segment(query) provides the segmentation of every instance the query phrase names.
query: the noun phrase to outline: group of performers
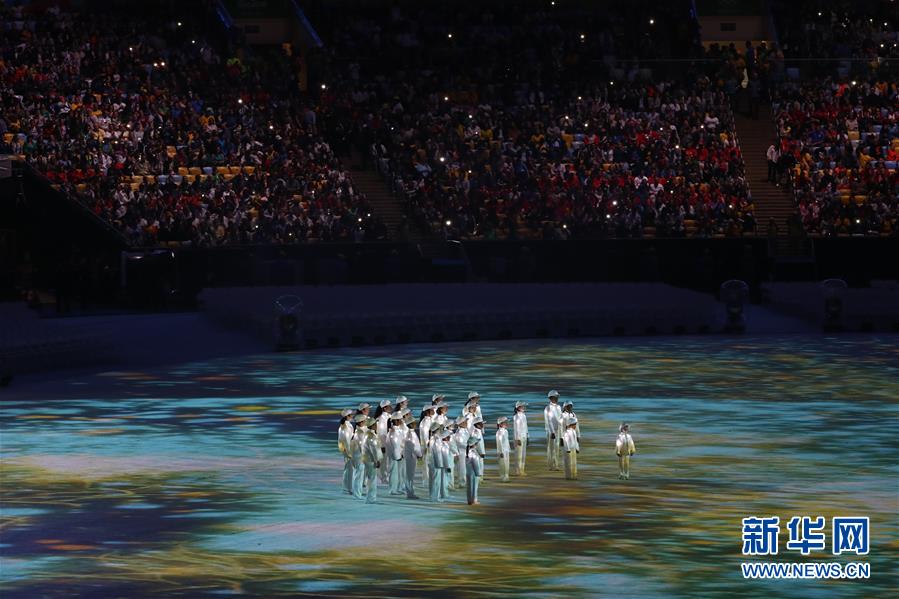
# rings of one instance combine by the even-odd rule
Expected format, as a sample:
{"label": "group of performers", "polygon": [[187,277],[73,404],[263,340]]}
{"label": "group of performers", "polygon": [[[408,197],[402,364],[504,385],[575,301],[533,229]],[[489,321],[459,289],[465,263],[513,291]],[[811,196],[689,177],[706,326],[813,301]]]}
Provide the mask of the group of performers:
{"label": "group of performers", "polygon": [[[369,403],[342,410],[338,433],[338,447],[344,458],[343,491],[369,503],[376,503],[379,484],[386,485],[389,494],[416,499],[415,476],[419,461],[422,465],[422,479],[431,501],[442,502],[448,500],[451,489],[466,488],[468,505],[478,505],[478,492],[486,455],[484,432],[485,422],[481,413],[480,394],[471,391],[459,417],[451,418],[444,394],[434,394],[430,405],[423,406],[417,419],[408,407],[408,399],[400,394],[394,402],[382,400],[372,416]],[[548,468],[555,471],[564,469],[566,479],[577,480],[577,457],[580,451],[580,426],[571,401],[559,404],[560,394],[554,390],[548,393],[544,416]],[[508,482],[511,475],[526,476],[526,456],[528,441],[527,402],[517,401],[510,421],[505,415],[496,420],[495,443],[500,482]],[[615,447],[619,460],[619,479],[629,479],[629,459],[636,451],[627,423],[621,423]]]}

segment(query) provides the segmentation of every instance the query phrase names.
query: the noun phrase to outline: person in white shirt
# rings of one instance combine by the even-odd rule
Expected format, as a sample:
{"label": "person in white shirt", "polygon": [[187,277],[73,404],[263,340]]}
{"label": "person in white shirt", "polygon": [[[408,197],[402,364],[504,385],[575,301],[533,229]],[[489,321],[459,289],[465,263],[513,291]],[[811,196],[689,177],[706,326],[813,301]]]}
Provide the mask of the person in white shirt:
{"label": "person in white shirt", "polygon": [[504,416],[497,419],[496,443],[497,461],[499,469],[500,482],[508,482],[509,478],[510,451],[509,436],[507,428],[508,418]]}
{"label": "person in white shirt", "polygon": [[405,479],[404,480],[407,499],[419,499],[414,490],[415,472],[418,460],[423,457],[422,445],[419,438],[418,431],[415,430],[416,422],[413,416],[410,413],[406,418],[405,423],[407,427],[407,431],[404,442]]}
{"label": "person in white shirt", "polygon": [[467,402],[463,411],[463,416],[467,421],[465,425],[470,430],[472,426],[472,422],[477,418],[477,404],[471,400]]}
{"label": "person in white shirt", "polygon": [[441,400],[435,406],[436,414],[433,420],[443,426],[447,426],[449,420],[448,413],[449,406]]}
{"label": "person in white shirt", "polygon": [[456,420],[457,429],[454,435],[454,440],[457,450],[457,460],[455,466],[456,486],[463,487],[466,485],[466,478],[467,470],[466,466],[467,452],[467,445],[471,433],[468,427],[469,420],[463,416]]}
{"label": "person in white shirt", "polygon": [[562,407],[561,425],[560,428],[561,432],[567,429],[568,421],[574,419],[577,425],[576,429],[578,441],[579,443],[581,435],[579,424],[580,420],[574,412],[573,409],[573,402],[569,401],[565,401]]}
{"label": "person in white shirt", "polygon": [[[408,432],[408,427],[406,423],[406,419],[412,412],[407,408],[395,408],[394,416],[397,420],[396,425],[398,429],[398,434],[401,440],[404,445],[406,436]],[[399,480],[398,485],[400,490],[405,490],[406,486],[406,467],[400,467],[398,471]]]}
{"label": "person in white shirt", "polygon": [[467,412],[470,404],[474,404],[475,408],[474,412],[476,417],[482,418],[481,408],[479,403],[480,397],[479,393],[475,391],[471,391],[468,395],[468,402],[463,409],[463,415]]}
{"label": "person in white shirt", "polygon": [[402,468],[404,438],[405,436],[401,429],[398,415],[392,415],[389,421],[387,438],[386,443],[386,458],[388,462],[387,472],[388,482],[388,491],[390,495],[400,495],[404,494],[401,483],[400,469]]}
{"label": "person in white shirt", "polygon": [[475,437],[478,441],[478,453],[481,462],[480,465],[481,477],[484,478],[484,457],[486,453],[484,438],[484,422],[482,418],[476,417],[472,422],[470,433],[469,442]]}
{"label": "person in white shirt", "polygon": [[350,409],[344,409],[341,413],[341,418],[338,430],[338,448],[344,459],[343,476],[343,491],[348,494],[353,494],[353,460],[351,444],[354,431],[353,426],[350,420],[354,411]]}
{"label": "person in white shirt", "polygon": [[[357,414],[353,419],[356,425],[350,444],[353,463],[352,495],[356,499],[363,499],[363,487],[368,477],[368,468],[365,462],[365,456],[369,445],[374,444],[374,449],[380,454],[375,433],[368,428],[369,424],[373,425],[376,421],[363,414]],[[369,481],[369,485],[376,484]]]}
{"label": "person in white shirt", "polygon": [[544,408],[544,420],[547,443],[547,462],[549,470],[554,471],[560,469],[559,461],[560,455],[560,446],[561,440],[558,434],[561,422],[561,408],[558,403],[559,397],[558,391],[553,390],[548,393],[549,404]]}
{"label": "person in white shirt", "polygon": [[579,445],[576,431],[577,419],[573,418],[568,421],[568,425],[563,435],[563,443],[565,452],[564,456],[565,478],[569,480],[577,480],[577,455],[579,452]]}
{"label": "person in white shirt", "polygon": [[[377,420],[376,429],[382,454],[386,454],[386,449],[388,425],[388,421],[393,411],[391,401],[386,399],[381,401],[375,415],[375,419]],[[389,460],[382,459],[379,468],[379,478],[381,483],[387,484],[387,469]]]}
{"label": "person in white shirt", "polygon": [[447,485],[449,490],[455,490],[456,486],[455,479],[455,471],[457,462],[458,462],[460,453],[464,453],[464,450],[459,447],[456,438],[459,428],[458,423],[454,422],[447,428],[450,432],[450,437],[448,441],[449,452],[448,461],[448,478]]}
{"label": "person in white shirt", "polygon": [[443,427],[435,422],[431,427],[431,432],[428,450],[428,497],[433,501],[438,501],[440,498],[440,486],[442,482],[440,479],[440,471],[442,459],[440,453],[440,435],[443,431]]}
{"label": "person in white shirt", "polygon": [[450,486],[451,468],[450,470],[451,450],[450,446],[452,437],[452,431],[445,427],[441,433],[441,438],[440,449],[442,456],[443,471],[441,473],[439,491],[439,500],[444,501],[450,498],[449,492]]}
{"label": "person in white shirt", "polygon": [[[383,454],[380,450],[379,441],[375,429],[373,428],[377,421],[372,418],[364,417],[364,426],[357,426],[357,432],[365,435],[364,440],[361,444],[363,450],[362,462],[364,463],[365,479],[367,485],[366,504],[377,503],[377,474]],[[359,492],[361,495],[361,483],[359,486]]]}
{"label": "person in white shirt", "polygon": [[528,440],[528,428],[526,410],[527,403],[522,401],[517,401],[515,405],[515,411],[513,417],[513,437],[515,456],[515,473],[519,476],[526,476],[526,455]]}
{"label": "person in white shirt", "polygon": [[480,503],[478,499],[478,492],[480,480],[483,472],[483,457],[479,451],[479,440],[475,437],[471,437],[468,442],[466,454],[467,482],[467,501],[469,505],[476,505]]}
{"label": "person in white shirt", "polygon": [[619,479],[629,480],[629,466],[630,458],[635,452],[635,446],[632,438],[629,432],[629,425],[626,423],[622,423],[619,428],[619,433],[616,440],[615,449],[619,464]]}
{"label": "person in white shirt", "polygon": [[418,432],[421,449],[423,453],[422,458],[423,467],[422,468],[422,480],[424,485],[427,485],[429,480],[429,461],[428,457],[430,434],[430,430],[431,426],[434,421],[434,409],[433,405],[424,405],[421,410],[421,416],[418,427]]}
{"label": "person in white shirt", "polygon": [[767,179],[768,182],[777,183],[777,165],[780,155],[776,144],[772,143],[767,149],[766,154],[768,170]]}

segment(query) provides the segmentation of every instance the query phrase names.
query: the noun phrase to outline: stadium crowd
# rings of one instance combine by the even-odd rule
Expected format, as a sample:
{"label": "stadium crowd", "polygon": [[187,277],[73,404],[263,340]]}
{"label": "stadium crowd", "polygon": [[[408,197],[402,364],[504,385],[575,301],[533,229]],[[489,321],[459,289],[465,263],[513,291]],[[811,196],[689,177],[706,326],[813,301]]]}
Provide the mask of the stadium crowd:
{"label": "stadium crowd", "polygon": [[[711,57],[696,44],[695,31],[654,28],[656,17],[688,24],[686,2],[659,8],[655,17],[646,12],[591,8],[589,13],[558,11],[544,3],[533,11],[491,13],[479,5],[477,14],[394,9],[386,25],[374,18],[334,29],[337,60],[331,73],[328,108],[408,202],[410,213],[418,225],[451,238],[531,237],[557,239],[571,236],[698,235],[736,235],[755,230],[752,205],[744,178],[742,157],[734,135],[730,103],[744,76],[741,54],[718,46]],[[654,65],[645,58],[680,56],[702,60]],[[363,57],[367,53],[387,58],[373,62],[361,58],[343,70],[347,57]],[[674,65],[679,72],[669,79],[655,75]]]}
{"label": "stadium crowd", "polygon": [[[896,55],[895,23],[860,23],[861,12],[848,3],[834,4],[800,28],[793,20],[808,17],[808,9],[777,2],[783,45],[701,46],[687,1],[621,10],[623,3],[587,8],[526,1],[519,11],[498,0],[468,7],[393,3],[385,19],[379,4],[355,6],[351,19],[343,11],[322,12],[315,21],[331,42],[316,60],[322,90],[299,94],[297,57],[211,36],[209,25],[113,12],[89,17],[59,9],[0,8],[0,133],[4,150],[20,155],[61,190],[73,195],[140,247],[173,241],[204,245],[382,240],[391,236],[344,165],[358,158],[375,165],[405,202],[409,218],[420,228],[448,238],[564,238],[599,236],[738,236],[758,230],[733,123],[733,108],[747,99],[750,114],[771,93],[779,132],[780,162],[794,189],[805,229],[818,233],[891,232],[896,216],[897,97],[895,67],[885,59]],[[811,85],[793,82],[786,64],[796,54],[853,59],[861,68],[858,84],[822,79]]]}
{"label": "stadium crowd", "polygon": [[262,51],[251,55],[244,47],[226,55],[186,23],[113,13],[86,16],[52,7],[45,11],[3,7],[0,55],[0,134],[8,151],[24,156],[31,165],[66,192],[74,194],[100,216],[116,225],[134,245],[147,246],[174,239],[206,246],[234,243],[288,243],[309,240],[355,240],[384,238],[388,234],[354,184],[318,126],[315,106],[297,101],[296,72],[289,57]]}
{"label": "stadium crowd", "polygon": [[899,27],[895,3],[888,0],[869,0],[862,2],[774,3],[774,11],[789,66],[786,80],[771,91],[779,142],[776,155],[782,183],[792,187],[796,200],[797,216],[807,234],[896,235],[899,212]]}

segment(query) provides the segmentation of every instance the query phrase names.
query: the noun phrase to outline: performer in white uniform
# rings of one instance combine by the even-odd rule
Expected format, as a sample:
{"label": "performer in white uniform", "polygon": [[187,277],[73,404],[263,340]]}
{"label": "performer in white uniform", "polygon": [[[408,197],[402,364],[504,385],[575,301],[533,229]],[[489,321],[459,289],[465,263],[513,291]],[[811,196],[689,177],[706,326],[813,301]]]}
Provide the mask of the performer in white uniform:
{"label": "performer in white uniform", "polygon": [[629,425],[623,422],[620,426],[615,448],[619,463],[619,474],[618,478],[628,480],[629,478],[629,468],[630,458],[635,452],[635,444],[629,432]]}
{"label": "performer in white uniform", "polygon": [[[379,441],[374,427],[377,421],[372,418],[367,418],[364,423],[364,426],[357,427],[357,433],[360,429],[364,432],[365,440],[362,445],[363,449],[363,454],[362,461],[364,464],[365,478],[367,486],[366,503],[372,504],[377,502],[377,473],[383,455],[380,449]],[[360,495],[362,486],[360,483],[359,488]]]}
{"label": "performer in white uniform", "polygon": [[353,459],[351,446],[354,430],[351,419],[355,410],[349,409],[344,409],[341,413],[341,418],[338,430],[338,448],[344,459],[343,476],[343,489],[346,494],[353,494]]}
{"label": "performer in white uniform", "polygon": [[469,420],[463,415],[455,422],[458,426],[454,439],[457,451],[457,460],[455,466],[456,486],[461,488],[465,487],[467,470],[466,464],[467,456],[467,446],[470,435],[470,431],[468,427]]}
{"label": "performer in white uniform", "polygon": [[576,429],[577,422],[576,418],[571,418],[563,435],[563,443],[565,452],[564,456],[565,478],[571,480],[575,480],[578,478],[577,469],[577,455],[579,452],[579,446]]}
{"label": "performer in white uniform", "polygon": [[497,460],[501,482],[508,482],[509,478],[510,450],[509,437],[507,427],[508,418],[504,416],[497,420],[496,442]]}
{"label": "performer in white uniform", "polygon": [[387,470],[389,460],[383,459],[386,454],[386,450],[388,421],[393,410],[390,400],[383,400],[379,403],[379,407],[375,415],[375,419],[377,420],[376,429],[382,454],[382,459],[380,460],[379,477],[381,483],[387,484]]}
{"label": "performer in white uniform", "polygon": [[580,420],[574,412],[573,409],[573,402],[569,401],[565,401],[562,407],[561,426],[562,432],[567,429],[567,423],[574,418],[577,424],[576,430],[578,441],[580,441],[581,436],[580,425]]}
{"label": "performer in white uniform", "polygon": [[402,468],[403,448],[405,436],[401,429],[398,415],[392,415],[389,421],[389,425],[386,443],[386,458],[388,461],[388,491],[390,495],[400,495],[404,494],[404,489],[402,488],[400,471]]}
{"label": "performer in white uniform", "polygon": [[484,422],[482,418],[477,417],[472,421],[471,434],[469,440],[469,444],[472,438],[476,438],[478,441],[478,454],[480,457],[480,475],[482,479],[486,478],[484,470],[484,457],[486,454],[484,438]]}
{"label": "performer in white uniform", "polygon": [[[372,443],[371,438],[375,439],[375,450],[380,451],[377,447],[377,438],[373,431],[369,430],[367,423],[373,424],[377,421],[362,414],[357,414],[354,418],[356,425],[355,430],[351,439],[351,453],[353,464],[352,496],[357,499],[363,499],[363,487],[365,483],[368,470],[364,462],[365,456],[368,446]],[[376,486],[376,482],[372,483],[368,483]]]}
{"label": "performer in white uniform", "polygon": [[515,465],[516,469],[515,474],[522,476],[526,476],[526,455],[528,440],[528,427],[526,411],[527,402],[517,401],[515,405],[515,411],[513,417],[513,437],[515,456]]}
{"label": "performer in white uniform", "polygon": [[[401,444],[405,444],[405,439],[408,432],[408,427],[405,420],[411,413],[408,408],[395,408],[394,417],[396,420],[396,425],[399,429],[398,433],[401,439]],[[404,491],[406,487],[406,471],[405,467],[400,467],[398,471],[398,476],[399,480],[398,485],[400,490]],[[405,399],[403,396],[399,397]]]}
{"label": "performer in white uniform", "polygon": [[436,414],[434,421],[438,423],[443,426],[446,426],[449,421],[448,415],[447,417],[449,407],[446,403],[441,400],[435,405]]}
{"label": "performer in white uniform", "polygon": [[403,460],[405,463],[405,477],[404,482],[407,499],[419,499],[414,490],[415,470],[419,459],[423,457],[423,452],[418,433],[415,429],[416,421],[410,413],[406,418],[407,431],[404,443],[404,453]]}
{"label": "performer in white uniform", "polygon": [[458,461],[460,452],[463,453],[465,452],[459,448],[456,438],[459,427],[456,421],[453,421],[447,429],[451,433],[448,442],[449,451],[448,462],[449,471],[448,472],[448,489],[453,490],[456,488],[455,475],[456,465]]}
{"label": "performer in white uniform", "polygon": [[559,395],[557,391],[553,390],[548,393],[549,404],[544,408],[544,417],[545,429],[547,440],[547,461],[549,470],[559,470],[560,437],[559,432],[561,421],[561,409],[558,403]]}
{"label": "performer in white uniform", "polygon": [[479,402],[480,401],[480,397],[479,393],[475,391],[471,391],[468,395],[468,401],[463,409],[463,415],[467,413],[469,404],[475,404],[475,415],[482,418],[482,414]]}
{"label": "performer in white uniform", "polygon": [[439,437],[443,430],[442,426],[434,422],[431,427],[428,450],[429,462],[429,496],[430,500],[436,502],[439,498],[439,489],[443,482],[439,479],[442,460],[442,456],[440,452]]}
{"label": "performer in white uniform", "polygon": [[444,467],[440,481],[439,496],[440,501],[446,501],[449,497],[449,485],[451,473],[450,465],[451,451],[450,445],[452,436],[452,432],[445,428],[441,433],[440,450],[442,454],[442,463]]}
{"label": "performer in white uniform", "polygon": [[468,442],[466,463],[467,471],[467,501],[469,505],[476,505],[480,503],[478,499],[478,491],[481,477],[483,473],[483,457],[479,452],[479,440],[473,436]]}
{"label": "performer in white uniform", "polygon": [[434,411],[433,405],[424,405],[421,410],[421,417],[419,422],[418,431],[421,449],[423,453],[422,458],[423,467],[422,468],[422,477],[423,485],[427,487],[429,479],[429,460],[428,456],[430,436],[430,429],[434,419],[433,415]]}

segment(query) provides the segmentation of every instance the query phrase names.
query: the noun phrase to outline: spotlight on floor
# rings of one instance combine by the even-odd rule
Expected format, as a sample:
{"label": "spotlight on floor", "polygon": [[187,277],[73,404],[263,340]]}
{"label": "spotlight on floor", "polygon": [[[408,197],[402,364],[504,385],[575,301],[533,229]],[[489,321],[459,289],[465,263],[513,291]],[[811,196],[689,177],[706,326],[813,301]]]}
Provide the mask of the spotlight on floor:
{"label": "spotlight on floor", "polygon": [[824,303],[823,327],[825,331],[838,331],[843,329],[843,297],[848,284],[843,279],[827,279],[820,284],[823,293]]}
{"label": "spotlight on floor", "polygon": [[744,307],[749,295],[749,287],[744,281],[738,280],[730,280],[723,283],[720,288],[720,297],[725,307],[725,319],[724,332],[744,332],[746,327],[746,321],[744,313]]}
{"label": "spotlight on floor", "polygon": [[291,295],[281,296],[275,300],[276,333],[276,351],[292,351],[299,348],[300,340],[300,317],[303,304],[299,297]]}

